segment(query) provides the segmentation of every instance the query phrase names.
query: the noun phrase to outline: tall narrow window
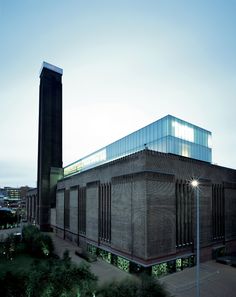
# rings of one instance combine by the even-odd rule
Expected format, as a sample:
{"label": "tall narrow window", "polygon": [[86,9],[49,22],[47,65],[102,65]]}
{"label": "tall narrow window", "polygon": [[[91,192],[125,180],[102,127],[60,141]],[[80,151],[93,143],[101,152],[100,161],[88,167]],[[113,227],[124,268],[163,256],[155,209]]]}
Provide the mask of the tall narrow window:
{"label": "tall narrow window", "polygon": [[70,228],[70,190],[68,189],[66,189],[64,193],[64,220],[65,228]]}
{"label": "tall narrow window", "polygon": [[86,187],[79,187],[78,190],[78,227],[79,233],[85,235],[86,233]]}
{"label": "tall narrow window", "polygon": [[224,193],[223,186],[218,184],[214,184],[216,185],[212,185],[212,232],[213,240],[218,240],[223,239],[225,235],[224,228],[225,216],[225,212]]}
{"label": "tall narrow window", "polygon": [[187,245],[191,245],[193,242],[193,192],[188,182],[180,180],[176,180],[176,191],[175,189],[176,196],[176,246],[178,247],[182,247]]}
{"label": "tall narrow window", "polygon": [[106,242],[110,242],[111,238],[111,186],[110,182],[105,184],[101,184],[99,188],[99,239],[102,241]]}

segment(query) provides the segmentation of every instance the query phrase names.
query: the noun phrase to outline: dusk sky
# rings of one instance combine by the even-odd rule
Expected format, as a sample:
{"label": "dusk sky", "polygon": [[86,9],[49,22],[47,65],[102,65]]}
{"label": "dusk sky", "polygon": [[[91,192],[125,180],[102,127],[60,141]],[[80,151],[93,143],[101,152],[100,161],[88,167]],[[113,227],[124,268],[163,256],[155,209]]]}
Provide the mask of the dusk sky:
{"label": "dusk sky", "polygon": [[37,150],[39,83],[39,72],[43,61],[53,64],[63,69],[63,162],[64,166],[168,114],[175,116],[211,131],[213,140],[213,162],[219,165],[236,169],[236,34],[236,0],[184,0],[71,0],[67,1],[53,0],[0,0],[0,134],[1,138],[0,153],[0,187],[29,185],[35,188],[37,176]]}

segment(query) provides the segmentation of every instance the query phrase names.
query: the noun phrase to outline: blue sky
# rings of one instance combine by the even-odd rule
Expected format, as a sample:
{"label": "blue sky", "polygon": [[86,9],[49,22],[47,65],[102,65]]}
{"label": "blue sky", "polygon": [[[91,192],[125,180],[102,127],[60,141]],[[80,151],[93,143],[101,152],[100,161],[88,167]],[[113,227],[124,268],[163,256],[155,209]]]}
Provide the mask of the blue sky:
{"label": "blue sky", "polygon": [[236,0],[207,0],[203,1],[159,0],[108,0],[71,1],[49,0],[0,0],[0,133],[1,137],[0,154],[0,187],[7,186],[36,185],[37,159],[38,104],[39,72],[42,62],[46,61],[63,68],[63,163],[66,165],[163,116],[170,114],[212,131],[213,137],[213,162],[226,167],[236,168],[236,139],[235,135],[236,121]]}

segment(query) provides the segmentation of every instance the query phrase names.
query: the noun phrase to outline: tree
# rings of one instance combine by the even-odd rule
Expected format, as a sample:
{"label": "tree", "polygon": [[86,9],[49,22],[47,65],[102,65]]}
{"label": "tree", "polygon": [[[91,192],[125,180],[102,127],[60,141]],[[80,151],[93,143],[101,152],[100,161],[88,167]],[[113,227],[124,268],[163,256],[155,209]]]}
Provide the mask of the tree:
{"label": "tree", "polygon": [[23,242],[25,242],[28,252],[34,256],[41,258],[51,256],[53,252],[54,248],[52,240],[50,236],[45,234],[41,233],[37,227],[32,225],[28,225],[23,228],[22,233]]}
{"label": "tree", "polygon": [[77,297],[79,292],[81,297],[89,296],[91,297],[93,293],[96,289],[96,285],[97,277],[90,272],[88,265],[84,263],[78,266],[73,265],[67,253],[64,256],[62,260],[49,259],[48,261],[42,262],[36,261],[29,276],[29,281],[27,287],[27,297],[44,297],[48,296],[53,297]]}
{"label": "tree", "polygon": [[16,220],[16,215],[9,209],[1,209],[0,207],[0,226],[6,229],[8,225],[10,225],[15,224]]}

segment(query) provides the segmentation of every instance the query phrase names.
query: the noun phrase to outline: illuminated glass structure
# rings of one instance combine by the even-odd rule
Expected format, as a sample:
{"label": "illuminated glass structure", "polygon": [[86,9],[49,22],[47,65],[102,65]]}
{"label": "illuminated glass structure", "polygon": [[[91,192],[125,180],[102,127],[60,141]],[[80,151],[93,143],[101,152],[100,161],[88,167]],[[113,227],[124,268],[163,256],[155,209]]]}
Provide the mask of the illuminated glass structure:
{"label": "illuminated glass structure", "polygon": [[64,168],[64,175],[65,177],[97,166],[125,156],[144,149],[148,149],[161,152],[174,154],[211,163],[212,159],[211,142],[211,132],[189,123],[170,115],[164,117],[120,139],[101,149],[69,165]]}

